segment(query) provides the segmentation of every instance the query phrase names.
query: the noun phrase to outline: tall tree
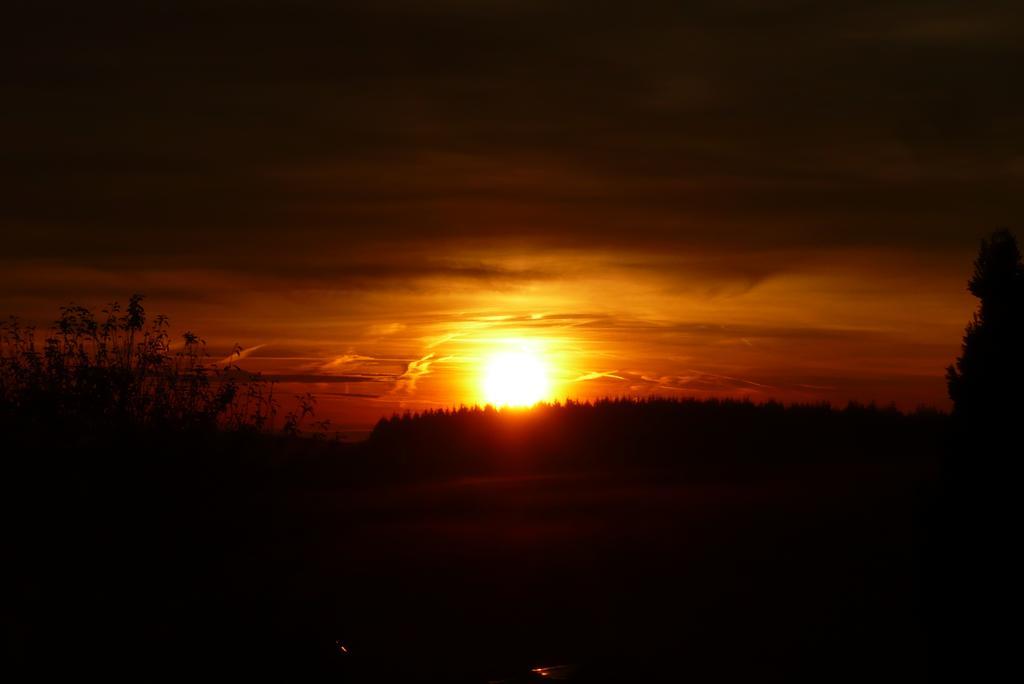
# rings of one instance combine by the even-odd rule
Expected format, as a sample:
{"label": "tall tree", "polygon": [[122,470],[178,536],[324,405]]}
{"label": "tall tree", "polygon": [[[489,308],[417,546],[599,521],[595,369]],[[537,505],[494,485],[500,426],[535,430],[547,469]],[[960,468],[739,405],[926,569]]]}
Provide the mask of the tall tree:
{"label": "tall tree", "polygon": [[972,278],[968,282],[968,290],[980,300],[979,308],[966,328],[961,354],[947,370],[948,392],[954,404],[954,414],[973,420],[982,420],[1015,414],[1023,417],[1024,405],[1024,269],[1017,240],[1009,231],[1001,230],[982,241]]}

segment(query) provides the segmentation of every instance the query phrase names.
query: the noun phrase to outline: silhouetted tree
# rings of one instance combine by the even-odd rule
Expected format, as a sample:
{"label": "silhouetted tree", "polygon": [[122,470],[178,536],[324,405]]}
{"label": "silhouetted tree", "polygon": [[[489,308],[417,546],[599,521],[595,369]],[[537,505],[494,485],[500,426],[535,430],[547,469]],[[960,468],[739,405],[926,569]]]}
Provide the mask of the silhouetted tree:
{"label": "silhouetted tree", "polygon": [[1008,231],[1003,230],[982,241],[973,276],[968,283],[968,290],[980,300],[980,307],[966,327],[961,354],[953,365],[947,369],[948,392],[954,402],[954,415],[972,420],[986,420],[1021,413],[1024,408],[1024,294],[1024,269],[1016,237]]}
{"label": "silhouetted tree", "polygon": [[1016,237],[1004,229],[982,241],[968,289],[981,302],[964,334],[961,354],[947,370],[948,388],[958,428],[946,454],[950,457],[942,493],[933,512],[933,542],[926,565],[935,569],[932,575],[929,601],[935,610],[934,630],[937,680],[954,682],[996,679],[995,673],[1016,668],[1013,649],[1003,625],[1003,616],[1020,611],[1019,577],[1024,569],[1010,540],[1019,535],[1021,465],[1018,458],[1021,420],[1024,416],[1024,266]]}

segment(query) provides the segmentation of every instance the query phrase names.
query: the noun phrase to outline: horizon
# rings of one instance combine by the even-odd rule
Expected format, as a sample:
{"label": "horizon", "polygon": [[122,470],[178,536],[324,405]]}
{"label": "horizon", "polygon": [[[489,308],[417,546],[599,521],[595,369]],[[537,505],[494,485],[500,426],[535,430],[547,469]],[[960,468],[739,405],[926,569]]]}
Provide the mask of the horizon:
{"label": "horizon", "polygon": [[[602,372],[584,372],[565,359],[580,358],[581,352],[567,348],[566,338],[540,335],[507,337],[469,336],[462,344],[482,350],[459,355],[430,352],[418,359],[376,358],[354,353],[337,358],[276,356],[270,343],[251,346],[227,342],[228,336],[210,338],[197,325],[182,325],[171,316],[172,347],[181,348],[180,334],[191,331],[207,342],[207,362],[211,367],[232,364],[249,373],[256,373],[277,386],[283,409],[292,407],[294,397],[311,393],[316,399],[316,418],[330,420],[334,429],[347,437],[366,436],[380,419],[410,411],[483,407],[522,409],[540,403],[629,399],[728,399],[807,405],[826,403],[840,409],[849,403],[894,406],[905,413],[928,407],[947,412],[950,406],[942,366],[930,369],[920,362],[920,376],[929,381],[931,394],[916,394],[898,390],[888,397],[884,393],[893,380],[887,377],[863,378],[860,388],[786,387],[694,370],[672,379],[679,385],[664,384],[667,378],[614,369]],[[537,397],[510,403],[488,399],[486,386],[488,362],[528,346],[544,364],[547,386]],[[43,339],[57,316],[17,319],[22,323],[37,326],[37,338]],[[953,342],[934,346],[948,348],[951,360],[959,344],[959,336]],[[161,313],[146,297],[147,319]],[[840,347],[840,340],[833,340],[831,352]],[[962,335],[963,320],[953,324]],[[544,317],[531,319],[544,326]],[[87,307],[98,313],[104,306]]]}

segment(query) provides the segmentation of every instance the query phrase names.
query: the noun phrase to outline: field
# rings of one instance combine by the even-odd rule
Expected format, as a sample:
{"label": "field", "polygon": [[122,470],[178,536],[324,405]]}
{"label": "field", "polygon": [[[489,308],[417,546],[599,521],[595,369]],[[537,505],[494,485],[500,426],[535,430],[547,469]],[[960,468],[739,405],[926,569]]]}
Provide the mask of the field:
{"label": "field", "polygon": [[713,476],[667,467],[516,471],[469,475],[446,473],[421,478],[371,477],[365,462],[386,457],[374,444],[343,446],[311,441],[221,437],[198,455],[170,439],[145,460],[121,450],[103,460],[90,451],[78,461],[16,473],[10,493],[17,517],[13,559],[20,588],[12,624],[16,654],[42,671],[101,671],[120,676],[203,673],[277,675],[337,681],[526,681],[565,678],[575,681],[923,681],[929,676],[929,613],[925,599],[929,501],[937,482],[935,463],[926,459],[798,462],[747,475],[730,468]]}
{"label": "field", "polygon": [[621,681],[691,677],[701,680],[856,680],[881,672],[911,682],[928,670],[920,588],[922,530],[918,516],[923,481],[905,473],[835,470],[743,485],[629,481],[611,477],[560,477],[472,480],[362,493],[339,499],[329,492],[305,504],[316,519],[338,523],[321,528],[326,547],[311,539],[307,550],[323,573],[317,582],[341,581],[333,599],[347,618],[338,626],[375,670],[450,673],[453,679],[477,675],[479,681],[547,665],[581,665],[591,677]]}

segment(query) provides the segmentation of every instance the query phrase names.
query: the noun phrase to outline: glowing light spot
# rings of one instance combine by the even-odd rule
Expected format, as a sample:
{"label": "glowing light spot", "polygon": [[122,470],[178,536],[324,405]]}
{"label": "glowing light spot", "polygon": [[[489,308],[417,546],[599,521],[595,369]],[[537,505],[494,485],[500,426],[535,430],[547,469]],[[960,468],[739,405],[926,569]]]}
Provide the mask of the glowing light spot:
{"label": "glowing light spot", "polygon": [[483,376],[482,385],[484,400],[488,403],[497,407],[529,407],[549,397],[549,386],[547,368],[540,356],[528,350],[495,353],[488,358]]}

